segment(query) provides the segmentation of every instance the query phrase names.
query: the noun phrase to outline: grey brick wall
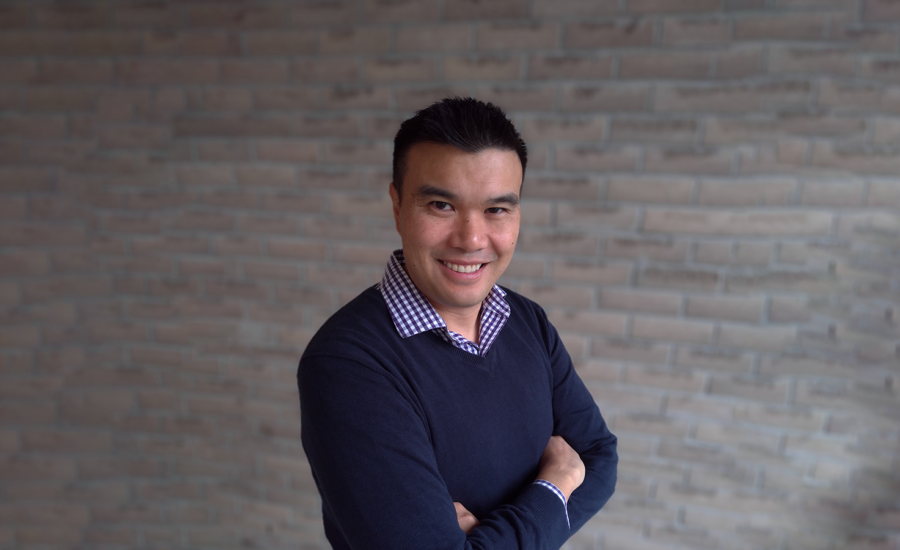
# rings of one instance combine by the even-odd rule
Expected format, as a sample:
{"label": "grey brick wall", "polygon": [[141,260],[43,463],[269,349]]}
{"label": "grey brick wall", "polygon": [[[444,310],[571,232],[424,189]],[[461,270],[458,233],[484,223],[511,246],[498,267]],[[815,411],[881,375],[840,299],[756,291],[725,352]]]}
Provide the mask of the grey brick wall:
{"label": "grey brick wall", "polygon": [[387,194],[391,140],[401,119],[442,96],[471,94],[507,108],[531,146],[519,250],[503,282],[544,304],[621,442],[620,478],[615,498],[566,548],[612,550],[708,549],[897,550],[900,546],[900,328],[900,4],[895,0],[559,0],[95,1],[1,0],[0,22],[0,548],[325,548],[314,487],[300,447],[295,367],[306,341],[336,308],[379,279],[387,254],[397,244]]}

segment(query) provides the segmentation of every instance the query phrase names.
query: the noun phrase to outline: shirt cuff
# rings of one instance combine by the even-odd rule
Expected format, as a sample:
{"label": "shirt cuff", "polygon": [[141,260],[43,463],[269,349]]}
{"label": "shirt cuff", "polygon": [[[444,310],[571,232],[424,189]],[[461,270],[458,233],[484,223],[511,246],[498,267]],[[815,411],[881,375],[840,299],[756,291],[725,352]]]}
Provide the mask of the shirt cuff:
{"label": "shirt cuff", "polygon": [[550,490],[559,497],[563,504],[568,528],[572,528],[571,527],[568,514],[567,506],[567,502],[565,497],[561,490],[552,483],[548,481],[541,479],[536,480],[532,483],[540,485]]}

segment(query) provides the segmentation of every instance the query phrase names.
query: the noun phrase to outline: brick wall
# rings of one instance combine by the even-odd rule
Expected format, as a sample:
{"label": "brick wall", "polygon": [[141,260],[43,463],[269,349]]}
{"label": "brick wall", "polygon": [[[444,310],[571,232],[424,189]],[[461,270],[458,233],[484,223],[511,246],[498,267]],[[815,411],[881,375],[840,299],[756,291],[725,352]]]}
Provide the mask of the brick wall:
{"label": "brick wall", "polygon": [[470,94],[499,104],[510,112],[531,147],[519,248],[504,283],[544,304],[620,440],[620,478],[615,498],[566,548],[613,550],[703,549],[896,550],[900,547],[900,399],[897,388],[900,290],[900,7],[896,0],[344,0],[280,2],[4,0],[0,2],[0,498],[0,548],[324,548],[316,493],[300,447],[295,367],[305,343],[328,315],[380,276],[387,255],[397,244],[387,194],[391,140],[400,120],[442,96]]}

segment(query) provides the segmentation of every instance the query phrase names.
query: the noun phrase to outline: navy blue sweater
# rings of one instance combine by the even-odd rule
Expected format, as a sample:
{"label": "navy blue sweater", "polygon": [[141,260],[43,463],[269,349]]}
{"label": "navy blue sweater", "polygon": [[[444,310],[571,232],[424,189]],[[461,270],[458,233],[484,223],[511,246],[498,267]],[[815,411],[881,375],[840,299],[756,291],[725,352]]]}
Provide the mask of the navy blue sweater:
{"label": "navy blue sweater", "polygon": [[[512,314],[485,358],[459,350],[430,331],[405,339],[399,336],[380,292],[372,286],[330,318],[311,341],[301,359],[298,374],[302,420],[302,442],[323,502],[323,517],[326,535],[335,550],[354,549],[557,549],[606,503],[615,489],[617,461],[616,442],[543,310],[535,303],[507,289]],[[587,470],[584,483],[569,497],[570,531],[561,500],[549,490],[534,484],[540,457],[551,435],[562,435],[581,456]],[[459,501],[482,522],[468,536],[458,527],[453,501]]]}

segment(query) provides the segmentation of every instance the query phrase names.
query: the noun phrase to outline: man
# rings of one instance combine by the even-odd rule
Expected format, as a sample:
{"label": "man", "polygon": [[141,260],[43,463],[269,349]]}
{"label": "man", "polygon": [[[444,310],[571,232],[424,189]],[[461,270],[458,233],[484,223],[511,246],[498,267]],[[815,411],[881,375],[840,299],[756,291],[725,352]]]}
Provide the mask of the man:
{"label": "man", "polygon": [[557,549],[604,505],[614,490],[617,460],[616,443],[543,310],[533,302],[495,284],[512,257],[520,225],[519,199],[527,157],[525,143],[500,109],[470,98],[450,98],[429,107],[403,123],[395,139],[393,178],[389,191],[403,248],[393,253],[381,283],[363,292],[327,321],[307,347],[298,368],[303,442],[322,501],[325,532],[334,549]]}

